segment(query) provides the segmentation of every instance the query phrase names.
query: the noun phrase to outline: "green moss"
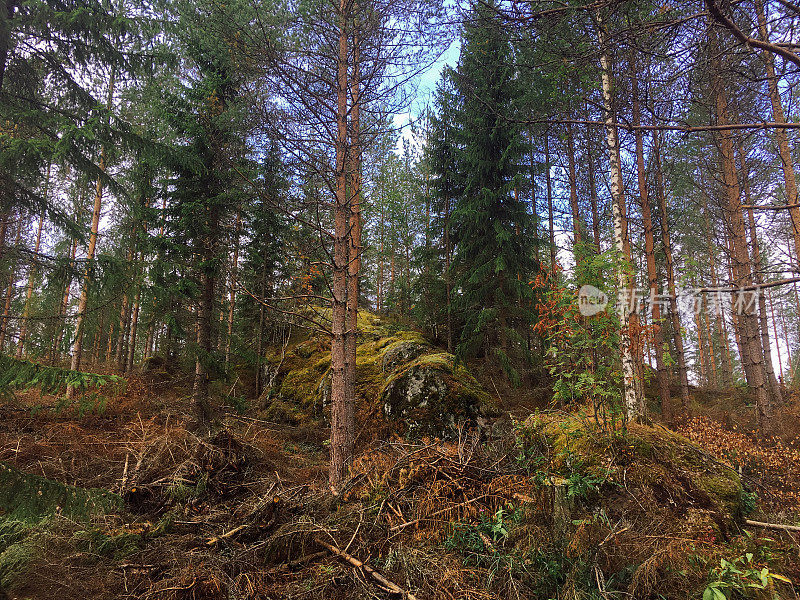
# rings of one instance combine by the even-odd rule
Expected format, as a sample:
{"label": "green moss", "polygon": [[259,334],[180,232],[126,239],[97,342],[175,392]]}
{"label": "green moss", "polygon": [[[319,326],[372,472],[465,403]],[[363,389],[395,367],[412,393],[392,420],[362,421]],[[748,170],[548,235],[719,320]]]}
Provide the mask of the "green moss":
{"label": "green moss", "polygon": [[[419,332],[392,328],[376,316],[366,311],[359,311],[358,323],[359,341],[356,350],[356,399],[360,406],[368,410],[381,400],[384,390],[399,378],[409,377],[409,370],[424,371],[435,376],[441,389],[441,401],[437,401],[437,409],[447,419],[492,414],[495,404],[463,365],[456,365],[452,355],[433,349]],[[330,345],[322,335],[296,341],[287,348],[273,348],[266,355],[267,362],[279,369],[274,386],[266,401],[263,417],[273,421],[298,424],[323,418],[323,410],[330,397]],[[314,309],[320,316],[329,316],[329,308]],[[385,358],[393,353],[397,354],[387,369]]]}
{"label": "green moss", "polygon": [[384,413],[388,418],[404,422],[407,427],[407,433],[413,436],[430,435],[446,437],[454,433],[456,424],[462,421],[475,421],[495,409],[492,399],[462,365],[456,365],[453,355],[442,352],[425,354],[405,365],[399,367],[388,377],[380,395]]}
{"label": "green moss", "polygon": [[84,520],[95,514],[100,514],[121,507],[122,499],[117,495],[102,489],[88,489],[65,485],[39,476],[23,473],[4,463],[0,463],[0,509],[4,510],[7,516],[24,521],[37,521],[47,516],[58,513],[75,520]]}
{"label": "green moss", "polygon": [[703,475],[696,477],[695,482],[698,486],[706,492],[719,508],[729,515],[737,517],[743,513],[741,502],[743,489],[739,477],[732,471],[728,470],[714,475]]}
{"label": "green moss", "polygon": [[279,423],[284,423],[297,425],[307,420],[308,416],[297,408],[297,406],[277,398],[274,398],[264,412],[262,416],[267,420]]}
{"label": "green moss", "polygon": [[295,403],[300,407],[308,409],[313,408],[317,395],[320,379],[320,372],[315,366],[293,370],[286,374],[280,388],[280,396],[283,400]]}

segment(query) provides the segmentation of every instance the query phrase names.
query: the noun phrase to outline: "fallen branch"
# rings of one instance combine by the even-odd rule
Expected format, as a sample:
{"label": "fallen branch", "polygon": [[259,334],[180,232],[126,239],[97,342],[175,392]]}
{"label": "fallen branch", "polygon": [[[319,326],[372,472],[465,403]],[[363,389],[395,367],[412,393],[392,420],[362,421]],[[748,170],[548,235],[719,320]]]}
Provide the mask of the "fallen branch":
{"label": "fallen branch", "polygon": [[769,523],[750,520],[745,520],[745,524],[751,526],[772,529],[788,531],[795,532],[800,532],[800,526],[789,525]]}
{"label": "fallen branch", "polygon": [[213,546],[222,540],[229,538],[235,535],[241,531],[249,527],[249,524],[244,524],[236,527],[218,536],[213,537],[207,540],[206,543],[207,546]]}
{"label": "fallen branch", "polygon": [[317,537],[313,540],[333,553],[346,561],[356,568],[360,568],[367,573],[381,586],[385,588],[392,593],[397,594],[409,600],[418,600],[414,594],[405,590],[393,582],[387,579],[373,568],[331,544]]}

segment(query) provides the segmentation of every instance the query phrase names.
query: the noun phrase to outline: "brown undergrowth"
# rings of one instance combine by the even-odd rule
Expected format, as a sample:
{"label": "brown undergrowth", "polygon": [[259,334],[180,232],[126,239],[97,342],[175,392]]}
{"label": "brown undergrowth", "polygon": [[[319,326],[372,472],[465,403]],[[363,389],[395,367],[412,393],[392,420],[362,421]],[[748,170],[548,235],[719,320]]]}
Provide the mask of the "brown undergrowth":
{"label": "brown undergrowth", "polygon": [[741,431],[734,425],[732,430],[727,428],[720,422],[701,416],[687,420],[678,428],[681,433],[742,474],[745,479],[751,482],[755,492],[760,495],[763,509],[782,512],[786,516],[800,517],[800,450],[795,439],[788,443],[778,438],[761,440],[754,431]]}
{"label": "brown undergrowth", "polygon": [[[393,584],[424,599],[617,598],[699,598],[722,559],[733,561],[750,554],[758,567],[791,579],[799,578],[797,545],[785,534],[744,533],[743,522],[750,498],[737,473],[709,452],[662,428],[633,425],[625,429],[597,423],[580,413],[540,412],[515,422],[501,418],[482,431],[462,429],[453,441],[364,438],[346,487],[338,497],[326,490],[327,447],[324,428],[272,423],[248,414],[222,414],[212,434],[200,436],[188,430],[188,402],[181,388],[134,380],[120,402],[110,402],[104,414],[20,410],[27,400],[6,411],[0,429],[0,460],[29,475],[80,488],[103,488],[120,496],[120,506],[79,518],[63,514],[55,504],[48,516],[20,520],[8,506],[0,519],[0,587],[13,598],[252,599],[394,598],[367,568],[356,567],[343,556],[362,562]],[[767,592],[794,598],[790,585],[775,579]]]}

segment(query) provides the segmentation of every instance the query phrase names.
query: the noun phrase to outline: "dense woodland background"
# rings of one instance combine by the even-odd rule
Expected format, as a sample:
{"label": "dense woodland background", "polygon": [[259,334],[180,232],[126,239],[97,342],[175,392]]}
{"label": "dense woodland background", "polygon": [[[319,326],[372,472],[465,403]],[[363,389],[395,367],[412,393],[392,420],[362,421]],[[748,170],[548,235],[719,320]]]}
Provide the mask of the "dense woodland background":
{"label": "dense woodland background", "polygon": [[[453,373],[466,366],[501,405],[513,398],[588,415],[601,430],[658,422],[691,438],[735,450],[752,443],[776,453],[762,463],[788,477],[784,451],[800,431],[793,408],[800,379],[800,207],[796,170],[800,104],[800,7],[787,0],[644,2],[357,0],[154,0],[2,0],[0,21],[0,392],[35,388],[58,399],[57,410],[105,408],[109,383],[135,386],[150,373],[166,373],[179,401],[191,399],[193,435],[209,435],[229,413],[275,415],[288,356],[302,340],[317,340],[326,360],[324,404],[326,484],[337,495],[350,489],[374,414],[358,410],[367,389],[361,374],[365,326],[377,337],[410,330],[451,358]],[[579,313],[578,290],[588,283],[612,299],[608,310],[589,317]],[[689,418],[706,414],[712,396],[719,431]],[[635,310],[617,297],[634,288],[646,300]],[[710,598],[740,596],[722,585]],[[505,538],[493,532],[486,553]]]}

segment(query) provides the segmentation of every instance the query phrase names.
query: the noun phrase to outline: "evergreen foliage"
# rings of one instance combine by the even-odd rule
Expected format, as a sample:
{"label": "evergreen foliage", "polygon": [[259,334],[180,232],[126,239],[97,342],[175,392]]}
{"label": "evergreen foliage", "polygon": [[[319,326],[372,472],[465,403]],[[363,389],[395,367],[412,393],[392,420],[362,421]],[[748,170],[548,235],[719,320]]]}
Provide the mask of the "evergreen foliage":
{"label": "evergreen foliage", "polygon": [[[457,309],[464,321],[457,352],[463,357],[483,356],[499,362],[512,382],[520,382],[518,368],[525,365],[525,351],[522,333],[530,322],[528,304],[533,297],[529,282],[534,271],[534,263],[531,249],[531,214],[519,197],[520,163],[523,152],[521,132],[513,120],[519,109],[520,93],[511,44],[491,5],[480,5],[475,7],[464,25],[459,66],[453,74],[454,90],[459,97],[454,117],[459,182],[463,192],[456,200],[453,213],[454,263],[457,294]],[[458,185],[442,182],[442,188],[445,193]],[[447,157],[440,157],[446,169]]]}

